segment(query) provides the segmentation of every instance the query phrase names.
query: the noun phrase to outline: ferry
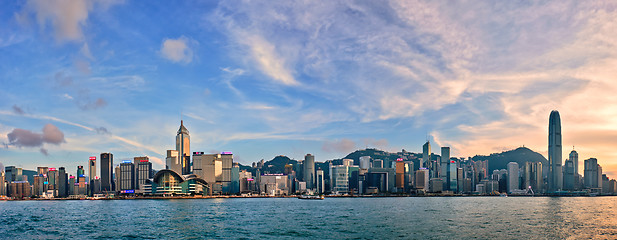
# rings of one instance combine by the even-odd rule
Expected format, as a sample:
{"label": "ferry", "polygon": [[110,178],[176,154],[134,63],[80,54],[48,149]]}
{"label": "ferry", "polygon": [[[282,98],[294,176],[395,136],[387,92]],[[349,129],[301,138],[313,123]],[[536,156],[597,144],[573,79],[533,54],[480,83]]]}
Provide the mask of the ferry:
{"label": "ferry", "polygon": [[297,198],[301,199],[310,200],[323,200],[325,199],[324,195],[301,195]]}

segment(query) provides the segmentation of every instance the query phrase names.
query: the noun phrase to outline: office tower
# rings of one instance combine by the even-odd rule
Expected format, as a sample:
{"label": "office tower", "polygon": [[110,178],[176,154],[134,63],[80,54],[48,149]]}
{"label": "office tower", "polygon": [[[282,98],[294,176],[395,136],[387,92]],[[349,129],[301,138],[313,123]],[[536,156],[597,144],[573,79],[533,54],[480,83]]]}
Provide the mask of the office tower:
{"label": "office tower", "polygon": [[76,180],[75,176],[69,175],[68,180],[68,192],[67,196],[74,195],[75,195],[75,186]]}
{"label": "office tower", "polygon": [[23,173],[23,169],[22,168],[18,168],[14,166],[7,166],[6,168],[5,166],[5,171],[6,181],[9,182],[16,181],[20,181],[24,178],[22,177]]}
{"label": "office tower", "polygon": [[430,141],[427,141],[423,146],[423,153],[421,161],[420,159],[420,164],[419,168],[428,168],[429,163],[430,165],[431,158],[430,160],[431,154],[431,150]]}
{"label": "office tower", "polygon": [[57,196],[57,184],[58,174],[56,168],[49,168],[47,177],[48,181],[48,190],[52,190],[54,196]]}
{"label": "office tower", "polygon": [[448,176],[450,157],[450,148],[448,147],[441,147],[440,167],[439,172],[438,174],[444,184],[444,189],[448,189],[449,187],[447,183],[449,182]]}
{"label": "office tower", "polygon": [[564,190],[574,190],[575,188],[575,179],[576,181],[575,172],[575,168],[572,159],[569,159],[565,161],[563,171],[564,172],[563,176]]}
{"label": "office tower", "polygon": [[456,192],[458,183],[457,173],[458,165],[457,167],[457,162],[454,160],[449,160],[447,164],[448,168],[447,175],[447,182],[448,190],[455,192]]}
{"label": "office tower", "polygon": [[507,192],[510,193],[514,190],[518,190],[519,188],[519,168],[518,163],[514,162],[509,162],[507,165]]}
{"label": "office tower", "polygon": [[100,171],[101,175],[101,191],[104,192],[110,192],[114,190],[113,185],[113,154],[111,153],[101,153],[100,156],[100,161],[101,167]]}
{"label": "office tower", "polygon": [[205,154],[202,152],[193,152],[193,160],[194,174],[206,181],[212,188],[213,193],[219,193],[222,191],[223,171],[222,154]]}
{"label": "office tower", "polygon": [[580,174],[578,170],[578,153],[574,150],[572,150],[569,155],[569,159],[573,162],[574,170],[574,172],[575,176],[579,174]]}
{"label": "office tower", "polygon": [[60,167],[58,170],[58,181],[57,185],[58,193],[58,197],[59,197],[63,198],[68,197],[68,176],[64,167]]}
{"label": "office tower", "polygon": [[146,157],[135,157],[134,159],[136,171],[136,175],[135,178],[136,180],[135,185],[135,189],[141,189],[141,185],[145,184],[147,180],[153,177],[152,174],[152,164],[149,160],[149,157],[145,156]]}
{"label": "office tower", "polygon": [[231,169],[231,179],[230,194],[238,194],[240,191],[239,181],[240,175],[240,167],[239,163],[233,163],[233,167]]}
{"label": "office tower", "polygon": [[318,169],[316,172],[316,192],[319,193],[324,193],[325,191],[325,181],[324,172],[322,169]]}
{"label": "office tower", "polygon": [[372,166],[370,164],[371,157],[369,156],[362,156],[359,158],[360,162],[360,168],[363,169],[368,169]]}
{"label": "office tower", "polygon": [[113,185],[112,189],[117,192],[118,191],[120,190],[120,187],[122,179],[120,178],[122,178],[120,165],[117,165],[116,167],[115,165],[113,177],[114,180],[112,185]]}
{"label": "office tower", "polygon": [[124,160],[120,165],[120,169],[119,188],[118,190],[134,190],[135,188],[135,165],[129,160]]}
{"label": "office tower", "polygon": [[560,116],[558,111],[555,110],[551,112],[549,119],[549,130],[548,143],[549,147],[548,152],[549,171],[548,176],[548,191],[553,192],[562,189],[562,185],[560,185],[563,179],[559,177],[562,175],[561,169],[562,153],[562,144],[561,127]]}
{"label": "office tower", "polygon": [[404,163],[402,158],[398,158],[396,162],[396,170],[395,187],[401,192],[405,190],[405,180],[404,182],[405,176],[405,163]]}
{"label": "office tower", "polygon": [[84,166],[79,166],[77,167],[76,178],[76,183],[79,183],[79,177],[85,176],[85,171],[83,167]]}
{"label": "office tower", "polygon": [[177,150],[167,150],[166,165],[166,169],[172,170],[173,171],[180,175],[182,175],[182,168],[181,159]]}
{"label": "office tower", "polygon": [[304,168],[304,173],[303,171],[304,178],[305,183],[306,181],[306,188],[309,189],[314,189],[315,177],[315,158],[314,156],[310,154],[306,154],[305,157],[304,164],[303,162]]}
{"label": "office tower", "polygon": [[0,196],[6,196],[6,190],[5,177],[5,173],[3,169],[0,169]]}
{"label": "office tower", "polygon": [[190,138],[189,131],[185,127],[181,119],[181,125],[177,133],[176,140],[176,150],[178,153],[178,157],[181,164],[181,171],[176,173],[183,175],[190,174]]}
{"label": "office tower", "polygon": [[89,157],[89,173],[88,178],[91,184],[94,179],[99,175],[97,175],[96,162],[96,156],[93,156]]}
{"label": "office tower", "polygon": [[609,179],[606,174],[602,174],[602,188],[601,193],[606,194],[610,193],[609,183]]}
{"label": "office tower", "polygon": [[464,173],[463,168],[457,168],[457,188],[456,192],[458,193],[462,193],[464,188]]}
{"label": "office tower", "polygon": [[410,189],[414,187],[413,186],[415,178],[414,163],[410,161],[405,163],[405,187],[406,189]]}
{"label": "office tower", "polygon": [[421,189],[428,190],[429,180],[429,174],[428,169],[424,168],[419,168],[421,169],[417,170],[415,175],[416,177],[416,183],[415,188],[417,189]]}
{"label": "office tower", "polygon": [[222,186],[222,191],[225,195],[231,193],[231,170],[233,166],[233,156],[232,152],[221,152],[220,156],[222,167],[221,166],[222,172],[222,179],[219,181]]}
{"label": "office tower", "polygon": [[337,166],[332,166],[331,171],[331,177],[332,191],[340,194],[344,194],[349,193],[349,166],[339,165]]}
{"label": "office tower", "polygon": [[597,163],[597,159],[593,158],[591,158],[584,161],[584,186],[587,188],[598,188],[599,186],[598,181],[600,175],[601,177],[601,174],[599,174],[599,166]]}

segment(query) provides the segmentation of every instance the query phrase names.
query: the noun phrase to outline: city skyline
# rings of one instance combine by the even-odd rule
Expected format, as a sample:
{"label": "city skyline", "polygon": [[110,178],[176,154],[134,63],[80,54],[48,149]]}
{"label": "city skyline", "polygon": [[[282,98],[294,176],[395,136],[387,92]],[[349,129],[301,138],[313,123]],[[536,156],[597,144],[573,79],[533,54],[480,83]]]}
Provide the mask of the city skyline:
{"label": "city skyline", "polygon": [[41,166],[62,166],[71,171],[80,165],[86,166],[89,156],[112,152],[118,162],[147,154],[158,170],[164,168],[166,150],[175,149],[173,135],[182,119],[191,133],[191,150],[205,152],[233,151],[236,161],[245,165],[283,154],[299,160],[311,152],[319,162],[342,157],[353,150],[373,147],[393,152],[403,149],[420,153],[428,134],[435,153],[443,146],[451,147],[451,157],[465,157],[503,151],[524,145],[548,157],[547,128],[548,113],[552,110],[560,111],[563,137],[562,165],[574,145],[579,155],[578,168],[583,169],[583,160],[595,157],[609,176],[617,174],[616,153],[613,149],[616,137],[613,89],[617,88],[616,78],[617,47],[609,41],[617,34],[615,3],[556,2],[532,4],[478,2],[465,5],[416,2],[356,3],[251,3],[217,2],[164,5],[136,2],[46,1],[8,2],[0,12],[0,19],[6,27],[0,30],[0,101],[0,142],[6,145],[0,150],[0,163],[31,169]]}

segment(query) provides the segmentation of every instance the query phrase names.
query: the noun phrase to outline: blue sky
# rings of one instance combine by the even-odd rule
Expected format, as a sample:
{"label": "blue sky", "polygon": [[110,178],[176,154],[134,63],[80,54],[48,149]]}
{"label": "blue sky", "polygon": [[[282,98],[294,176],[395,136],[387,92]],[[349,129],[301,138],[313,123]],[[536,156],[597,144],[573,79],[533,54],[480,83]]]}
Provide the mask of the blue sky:
{"label": "blue sky", "polygon": [[617,142],[616,106],[617,22],[616,3],[607,1],[580,3],[576,1],[521,2],[341,1],[176,1],[172,2],[63,0],[43,1],[7,1],[0,10],[0,138],[4,146],[0,151],[0,163],[33,169],[37,166],[66,166],[71,172],[78,165],[85,165],[89,156],[111,151],[117,160],[146,155],[151,157],[157,169],[162,169],[165,150],[175,148],[175,135],[182,118],[191,134],[191,151],[233,151],[238,162],[245,164],[279,155],[300,159],[307,153],[315,154],[317,161],[339,158],[356,149],[374,147],[390,151],[419,151],[427,136],[434,142],[434,153],[438,146],[451,146],[453,156],[464,157],[502,151],[524,145],[546,156],[548,115],[553,108],[560,111],[563,125],[564,161],[572,146],[576,146],[582,160],[594,156],[609,174],[617,173],[615,146]]}

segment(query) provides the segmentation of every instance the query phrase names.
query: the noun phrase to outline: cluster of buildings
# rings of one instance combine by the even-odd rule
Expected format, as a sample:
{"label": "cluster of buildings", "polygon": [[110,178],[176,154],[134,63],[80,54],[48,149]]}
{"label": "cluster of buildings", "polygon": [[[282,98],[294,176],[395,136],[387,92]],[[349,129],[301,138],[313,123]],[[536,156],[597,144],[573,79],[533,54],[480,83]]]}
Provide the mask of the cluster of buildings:
{"label": "cluster of buildings", "polygon": [[0,171],[0,195],[17,199],[33,197],[42,198],[72,198],[123,196],[233,195],[261,195],[276,196],[308,193],[315,194],[356,195],[379,194],[407,194],[412,195],[435,194],[496,194],[505,193],[517,195],[608,195],[617,193],[617,181],[608,178],[595,158],[585,159],[583,176],[579,174],[578,153],[573,150],[562,166],[561,127],[559,113],[553,110],[549,118],[549,147],[548,166],[543,166],[542,162],[508,163],[506,169],[493,170],[490,174],[488,161],[474,161],[470,158],[451,158],[449,147],[441,147],[441,155],[432,154],[430,141],[423,144],[422,156],[404,151],[397,153],[397,159],[362,156],[357,159],[344,159],[332,160],[316,164],[314,155],[308,153],[301,162],[285,164],[283,172],[272,172],[265,165],[264,160],[255,163],[250,167],[235,163],[231,152],[208,154],[190,151],[190,135],[182,121],[176,136],[176,150],[167,150],[164,169],[155,172],[148,156],[135,157],[131,160],[123,160],[119,165],[114,165],[112,153],[101,153],[97,161],[97,156],[89,157],[87,175],[83,166],[78,166],[75,175],[68,174],[65,168],[38,167],[36,173],[29,176],[20,168],[11,165]]}

